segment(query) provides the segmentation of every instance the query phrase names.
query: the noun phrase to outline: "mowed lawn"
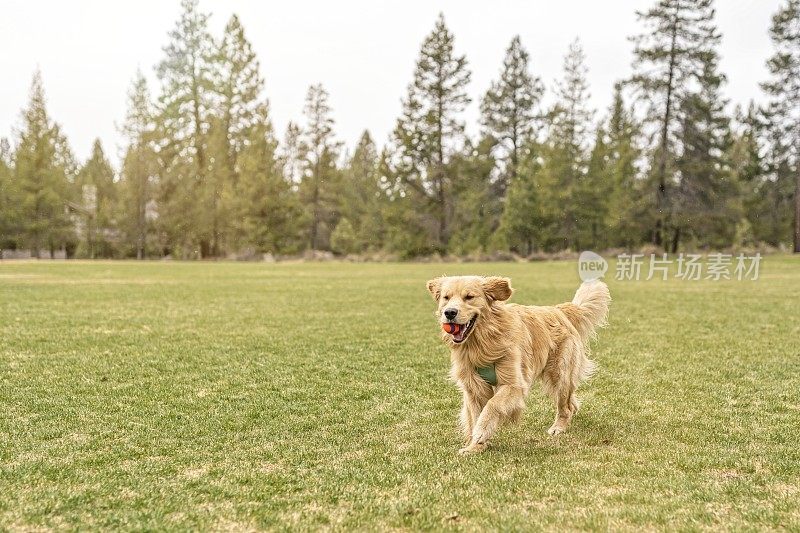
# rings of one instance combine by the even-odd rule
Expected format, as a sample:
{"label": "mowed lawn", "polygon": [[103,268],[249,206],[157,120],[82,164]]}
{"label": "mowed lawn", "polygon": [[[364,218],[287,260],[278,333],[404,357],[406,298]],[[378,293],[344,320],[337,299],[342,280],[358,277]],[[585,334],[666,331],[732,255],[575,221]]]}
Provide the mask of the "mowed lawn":
{"label": "mowed lawn", "polygon": [[501,430],[491,449],[480,456],[457,457],[461,439],[455,425],[461,397],[447,378],[448,352],[440,342],[425,281],[438,274],[502,274],[513,278],[515,302],[549,304],[570,300],[578,284],[575,262],[468,264],[283,264],[119,262],[0,262],[0,529],[220,529],[224,530],[321,529],[721,529],[800,529],[800,257],[767,256],[758,281],[614,281],[612,268],[609,283],[614,300],[609,327],[601,332],[593,353],[602,370],[581,389],[582,408],[568,433],[555,439],[544,434],[553,417],[552,407],[537,389],[531,394],[522,424]]}

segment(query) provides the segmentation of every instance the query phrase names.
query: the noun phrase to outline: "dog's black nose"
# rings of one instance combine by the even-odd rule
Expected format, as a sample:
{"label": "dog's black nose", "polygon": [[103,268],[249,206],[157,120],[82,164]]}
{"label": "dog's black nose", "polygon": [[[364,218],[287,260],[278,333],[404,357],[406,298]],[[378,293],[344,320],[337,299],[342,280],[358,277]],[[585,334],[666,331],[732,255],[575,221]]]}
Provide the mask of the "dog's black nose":
{"label": "dog's black nose", "polygon": [[444,312],[445,317],[449,320],[454,320],[458,313],[458,309],[454,309],[450,308],[452,309],[446,309]]}

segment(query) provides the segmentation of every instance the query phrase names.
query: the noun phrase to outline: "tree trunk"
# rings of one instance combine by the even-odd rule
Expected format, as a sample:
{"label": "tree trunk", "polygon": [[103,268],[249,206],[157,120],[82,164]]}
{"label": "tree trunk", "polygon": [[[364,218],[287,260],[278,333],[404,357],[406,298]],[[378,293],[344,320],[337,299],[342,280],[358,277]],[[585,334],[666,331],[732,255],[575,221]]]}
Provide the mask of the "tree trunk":
{"label": "tree trunk", "polygon": [[139,217],[137,231],[137,259],[140,260],[144,258],[145,238],[145,217],[144,210],[140,208],[139,213]]}
{"label": "tree trunk", "polygon": [[146,204],[143,199],[141,199],[138,211],[137,238],[137,259],[140,260],[144,259],[144,255],[146,235]]}
{"label": "tree trunk", "polygon": [[[444,104],[443,100],[444,96],[444,91],[440,83],[437,89],[437,154],[438,192],[439,214],[439,242],[441,247],[441,251],[444,252],[447,245],[447,200],[445,190],[444,146],[444,128],[443,124]],[[443,78],[441,72],[437,73],[439,79]]]}
{"label": "tree trunk", "polygon": [[[519,141],[516,123],[512,130],[512,145],[511,160],[512,166],[510,176],[508,176],[503,184],[503,189],[501,192],[502,196],[505,198],[512,184],[516,181],[518,174],[518,163],[519,157],[518,153],[519,149],[518,145]],[[516,113],[516,105],[515,107],[515,115]]]}
{"label": "tree trunk", "polygon": [[40,259],[40,244],[38,232],[34,235],[33,242],[33,247],[32,254],[35,259]]}
{"label": "tree trunk", "polygon": [[193,120],[195,129],[193,143],[196,150],[198,178],[202,179],[205,175],[205,154],[202,142],[202,119],[200,107],[200,94],[197,80],[194,78],[192,87],[193,105]]}
{"label": "tree trunk", "polygon": [[444,190],[444,173],[441,163],[438,171],[439,175],[439,189],[438,193],[439,215],[439,241],[443,252],[446,247],[447,243],[446,233],[447,229],[446,216],[446,198]]}
{"label": "tree trunk", "polygon": [[676,227],[674,231],[673,237],[671,245],[670,253],[674,254],[677,253],[679,245],[681,231],[679,227]]}
{"label": "tree trunk", "polygon": [[89,259],[95,259],[94,233],[94,225],[93,218],[90,214],[87,218],[87,236],[89,248]]}
{"label": "tree trunk", "polygon": [[310,245],[312,251],[316,251],[317,247],[318,230],[320,215],[320,179],[321,169],[320,160],[322,156],[322,152],[317,149],[314,165],[314,191],[312,199],[312,225],[310,229]]}
{"label": "tree trunk", "polygon": [[794,198],[795,215],[794,218],[794,242],[793,253],[800,253],[800,168],[796,172],[796,184]]}
{"label": "tree trunk", "polygon": [[[191,140],[195,150],[197,169],[196,167],[197,174],[194,184],[196,197],[202,197],[203,187],[205,183],[205,176],[206,168],[204,148],[202,138],[203,134],[202,129],[202,123],[200,93],[194,61],[192,64],[193,77],[192,84],[192,98],[193,96],[192,108],[194,127],[194,138]],[[207,236],[200,238],[200,259],[204,258],[210,255],[210,242]],[[205,232],[205,223],[201,226],[198,224],[202,229],[198,230],[202,236]],[[194,224],[201,221],[195,220]]]}
{"label": "tree trunk", "polygon": [[215,177],[215,184],[213,192],[212,207],[212,224],[211,247],[211,255],[216,258],[219,254],[219,244],[218,240],[219,228],[218,205],[218,194],[216,181]]}
{"label": "tree trunk", "polygon": [[666,171],[669,143],[669,127],[671,114],[676,57],[677,20],[673,20],[670,51],[670,58],[668,72],[667,88],[664,117],[661,131],[660,150],[657,176],[658,180],[658,186],[656,199],[657,219],[653,237],[653,244],[661,247],[663,240],[663,232],[665,228],[664,213],[666,206]]}
{"label": "tree trunk", "polygon": [[[40,259],[40,250],[41,246],[39,229],[37,229],[33,236],[33,243],[34,247],[33,254],[34,258]],[[37,199],[35,220],[37,228],[41,219],[38,205],[38,199]]]}

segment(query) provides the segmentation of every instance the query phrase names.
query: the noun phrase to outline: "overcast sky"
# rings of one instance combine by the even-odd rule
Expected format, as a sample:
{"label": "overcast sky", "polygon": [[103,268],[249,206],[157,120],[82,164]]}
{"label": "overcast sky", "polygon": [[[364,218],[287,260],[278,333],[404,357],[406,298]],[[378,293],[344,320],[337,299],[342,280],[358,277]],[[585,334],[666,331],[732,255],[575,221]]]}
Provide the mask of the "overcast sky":
{"label": "overcast sky", "polygon": [[[296,0],[282,2],[201,0],[200,9],[211,13],[210,26],[217,37],[232,13],[238,14],[259,57],[274,124],[281,138],[288,120],[301,121],[304,96],[308,85],[321,81],[330,93],[338,137],[351,147],[366,127],[380,143],[386,140],[400,111],[400,101],[411,78],[420,44],[441,11],[455,36],[456,52],[466,54],[473,75],[469,90],[474,101],[464,115],[474,133],[478,115],[477,101],[497,75],[509,40],[517,33],[532,55],[532,70],[543,79],[549,92],[561,71],[563,56],[574,37],[580,37],[586,51],[593,106],[605,110],[615,81],[630,74],[631,47],[627,37],[639,31],[634,11],[650,6],[654,0],[569,0],[557,2],[542,0],[482,2],[459,0],[348,1]],[[179,0],[73,1],[3,0],[0,21],[0,135],[16,138],[34,69],[41,68],[51,116],[62,125],[79,160],[87,158],[94,138],[99,137],[116,165],[120,140],[116,126],[124,118],[127,90],[138,66],[147,74],[154,94],[158,89],[153,67],[162,58],[162,48],[180,12]],[[718,25],[723,34],[721,68],[729,77],[726,93],[733,103],[745,103],[751,98],[762,98],[757,84],[766,77],[764,63],[771,51],[767,29],[780,0],[718,0]]]}

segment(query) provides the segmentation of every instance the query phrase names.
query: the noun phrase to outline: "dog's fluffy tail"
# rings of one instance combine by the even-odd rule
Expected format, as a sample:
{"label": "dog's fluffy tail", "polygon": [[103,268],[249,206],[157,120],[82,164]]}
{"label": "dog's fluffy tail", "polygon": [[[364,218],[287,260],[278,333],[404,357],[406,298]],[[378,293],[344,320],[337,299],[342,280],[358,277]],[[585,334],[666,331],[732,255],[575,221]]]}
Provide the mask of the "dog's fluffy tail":
{"label": "dog's fluffy tail", "polygon": [[611,296],[607,286],[603,281],[593,280],[584,283],[579,287],[571,303],[563,304],[558,306],[565,314],[569,320],[584,339],[594,338],[597,328],[606,325]]}

